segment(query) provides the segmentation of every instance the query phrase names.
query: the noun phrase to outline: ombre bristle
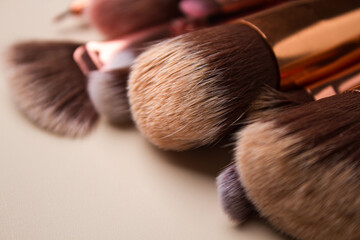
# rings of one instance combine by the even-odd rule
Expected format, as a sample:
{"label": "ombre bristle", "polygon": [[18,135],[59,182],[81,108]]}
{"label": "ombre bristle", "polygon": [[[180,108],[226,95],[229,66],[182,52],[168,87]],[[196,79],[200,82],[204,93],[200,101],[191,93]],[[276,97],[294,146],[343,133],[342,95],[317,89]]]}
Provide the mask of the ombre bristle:
{"label": "ombre bristle", "polygon": [[359,105],[360,93],[349,92],[285,109],[271,116],[260,117],[253,123],[243,129],[238,135],[236,154],[237,170],[248,197],[262,216],[279,230],[300,240],[315,239],[324,240],[347,239],[360,239],[360,160],[360,110]]}
{"label": "ombre bristle", "polygon": [[257,32],[248,26],[236,24],[228,24],[221,26],[208,28],[183,35],[163,42],[147,50],[138,58],[133,67],[130,75],[129,88],[129,99],[133,118],[141,132],[153,143],[162,149],[177,150],[184,150],[214,143],[234,129],[238,127],[251,102],[257,97],[263,83],[276,88],[278,79],[277,65],[274,61],[273,54],[264,40]]}
{"label": "ombre bristle", "polygon": [[10,80],[13,96],[20,110],[33,122],[38,126],[56,134],[73,137],[85,135],[90,131],[96,122],[98,116],[88,96],[86,89],[86,81],[85,77],[73,60],[73,52],[81,44],[70,42],[41,42],[31,41],[13,45],[10,50],[8,55],[8,59],[12,69],[13,75]]}

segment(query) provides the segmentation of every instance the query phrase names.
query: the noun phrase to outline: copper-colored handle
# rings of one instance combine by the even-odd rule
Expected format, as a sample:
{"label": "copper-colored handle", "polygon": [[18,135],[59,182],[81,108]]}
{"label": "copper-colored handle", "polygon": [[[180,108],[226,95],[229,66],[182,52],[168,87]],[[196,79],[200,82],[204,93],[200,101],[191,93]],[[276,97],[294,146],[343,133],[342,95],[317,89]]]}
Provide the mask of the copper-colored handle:
{"label": "copper-colored handle", "polygon": [[312,84],[305,87],[306,91],[312,96],[313,96],[314,100],[318,100],[327,97],[345,92],[356,87],[360,86],[360,63],[357,63],[339,72],[317,82]]}
{"label": "copper-colored handle", "polygon": [[241,22],[250,26],[259,31],[269,44],[273,51],[279,67],[281,80],[280,84],[282,89],[287,89],[296,86],[302,86],[327,76],[359,60],[360,58],[359,46],[360,42],[360,1],[344,0],[303,0],[301,1],[293,1],[253,15],[245,18]]}

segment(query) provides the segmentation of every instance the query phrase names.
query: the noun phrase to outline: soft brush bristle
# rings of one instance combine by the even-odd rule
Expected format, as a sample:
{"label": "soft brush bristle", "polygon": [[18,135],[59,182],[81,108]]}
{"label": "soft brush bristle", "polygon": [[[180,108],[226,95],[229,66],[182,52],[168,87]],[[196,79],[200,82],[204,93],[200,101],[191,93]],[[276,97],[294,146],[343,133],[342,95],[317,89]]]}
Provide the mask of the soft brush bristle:
{"label": "soft brush bristle", "polygon": [[301,88],[287,92],[283,92],[270,87],[266,86],[261,93],[251,105],[247,117],[246,121],[251,122],[256,121],[256,119],[274,115],[292,107],[301,105],[315,100],[313,98],[306,90]]}
{"label": "soft brush bristle", "polygon": [[130,122],[131,119],[127,94],[128,69],[120,69],[106,72],[98,71],[91,72],[88,76],[88,91],[91,99],[95,107],[100,114],[105,117],[111,122],[121,124],[125,123]]}
{"label": "soft brush bristle", "polygon": [[360,136],[360,105],[360,93],[346,93],[340,95],[324,99],[288,109],[271,117],[260,118],[254,123],[246,127],[238,136],[236,155],[237,163],[237,169],[241,177],[241,181],[249,198],[261,214],[271,222],[278,229],[300,240],[316,239],[321,240],[352,239],[360,239]]}
{"label": "soft brush bristle", "polygon": [[69,42],[24,42],[12,46],[8,55],[9,61],[12,66],[13,75],[10,81],[14,98],[21,111],[32,121],[38,126],[45,129],[60,135],[71,136],[71,137],[84,135],[90,131],[97,120],[98,116],[87,94],[85,77],[72,59],[73,52],[80,44]]}
{"label": "soft brush bristle", "polygon": [[251,203],[247,198],[245,190],[241,184],[239,176],[236,170],[235,163],[225,169],[221,173],[217,178],[217,185],[218,193],[220,200],[222,206],[224,210],[232,220],[240,224],[246,222],[251,216],[256,214],[256,211]]}
{"label": "soft brush bristle", "polygon": [[151,142],[163,149],[183,150],[213,143],[238,126],[241,118],[247,110],[251,102],[255,99],[264,83],[276,88],[278,76],[277,67],[274,61],[273,54],[258,32],[247,26],[239,24],[230,24],[206,29],[186,34],[163,42],[150,48],[139,57],[134,65],[130,75],[129,88],[129,99],[134,120],[141,131]]}

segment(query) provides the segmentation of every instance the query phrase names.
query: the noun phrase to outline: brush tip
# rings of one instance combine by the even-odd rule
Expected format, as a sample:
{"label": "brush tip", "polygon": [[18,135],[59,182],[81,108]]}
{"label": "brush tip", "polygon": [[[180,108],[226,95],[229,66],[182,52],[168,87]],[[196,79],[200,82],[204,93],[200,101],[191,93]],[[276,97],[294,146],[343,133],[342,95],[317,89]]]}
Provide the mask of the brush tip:
{"label": "brush tip", "polygon": [[106,118],[111,122],[118,124],[122,124],[130,122],[131,118],[127,96],[127,91],[128,69],[122,70],[115,70],[107,72],[97,71],[93,71],[89,73],[88,78],[88,87],[87,87],[89,95],[98,113]]}
{"label": "brush tip", "polygon": [[243,24],[228,24],[221,26],[209,28],[185,34],[175,38],[164,41],[150,48],[139,56],[132,68],[129,84],[129,98],[133,118],[141,132],[153,143],[163,149],[180,151],[214,143],[231,132],[239,126],[245,113],[260,91],[260,87],[264,84],[277,87],[278,77],[277,65],[267,44],[257,31]]}
{"label": "brush tip", "polygon": [[73,53],[80,44],[71,42],[43,42],[31,41],[16,44],[11,47],[8,59],[12,69],[13,75],[10,79],[10,85],[13,93],[13,97],[21,111],[33,122],[38,126],[59,135],[63,135],[73,137],[82,136],[88,133],[92,129],[96,122],[98,116],[86,92],[86,79],[72,58]]}
{"label": "brush tip", "polygon": [[332,239],[358,239],[360,235],[359,223],[360,195],[358,189],[360,188],[359,161],[360,156],[358,135],[360,111],[357,105],[360,95],[353,93],[347,93],[298,106],[294,106],[272,116],[258,119],[253,123],[245,127],[238,135],[236,154],[237,168],[248,197],[262,216],[266,218],[275,227],[281,231],[298,239]]}
{"label": "brush tip", "polygon": [[235,163],[225,169],[221,173],[217,178],[217,185],[218,193],[222,207],[226,214],[234,221],[240,224],[246,222],[254,213],[255,215],[255,210],[253,206],[247,198],[245,190],[241,184],[239,176],[236,170]]}

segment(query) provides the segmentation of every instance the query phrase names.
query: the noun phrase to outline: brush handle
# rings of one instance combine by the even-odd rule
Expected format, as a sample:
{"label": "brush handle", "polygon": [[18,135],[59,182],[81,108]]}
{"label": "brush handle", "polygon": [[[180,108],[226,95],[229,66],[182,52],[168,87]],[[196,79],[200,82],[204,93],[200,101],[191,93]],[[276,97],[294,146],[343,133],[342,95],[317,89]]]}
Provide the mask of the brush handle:
{"label": "brush handle", "polygon": [[69,15],[81,15],[84,11],[88,4],[89,0],[73,0],[70,4],[69,8],[65,11],[66,12],[61,13],[54,18],[54,21],[57,22],[62,20]]}
{"label": "brush handle", "polygon": [[305,89],[308,93],[308,94],[312,96],[314,100],[320,100],[320,99],[343,93],[360,85],[360,63],[358,63],[329,77],[305,87]]}
{"label": "brush handle", "polygon": [[302,86],[310,83],[330,75],[352,64],[360,59],[360,29],[358,25],[360,21],[360,1],[344,0],[340,1],[336,0],[305,0],[301,1],[293,1],[236,21],[250,26],[256,30],[262,35],[274,52],[274,56],[278,63],[280,74],[280,85],[282,89],[286,89],[296,86]]}

